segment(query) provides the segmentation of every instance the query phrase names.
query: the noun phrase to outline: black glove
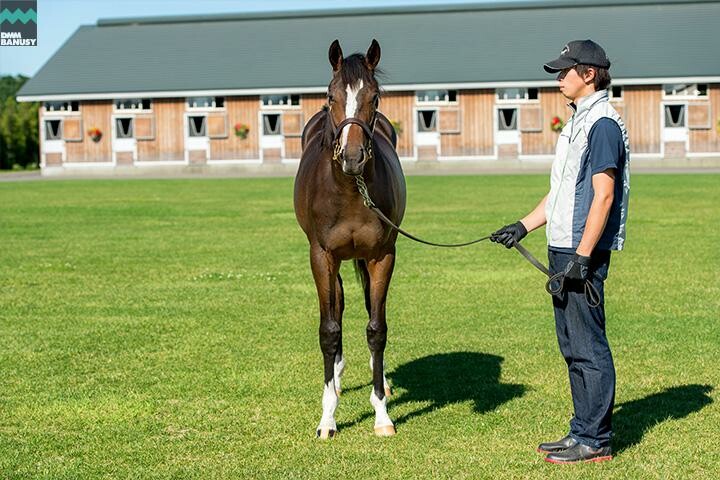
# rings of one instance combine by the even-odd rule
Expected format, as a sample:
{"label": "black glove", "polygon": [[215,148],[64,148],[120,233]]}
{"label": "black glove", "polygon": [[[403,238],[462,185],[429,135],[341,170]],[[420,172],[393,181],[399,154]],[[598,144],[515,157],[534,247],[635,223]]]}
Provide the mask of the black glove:
{"label": "black glove", "polygon": [[494,242],[504,244],[506,248],[510,248],[514,245],[514,241],[518,242],[526,236],[528,232],[522,222],[518,221],[513,224],[507,225],[498,230],[491,235],[490,240]]}
{"label": "black glove", "polygon": [[583,256],[576,253],[571,261],[566,265],[565,272],[565,279],[570,280],[585,281],[588,277],[591,261],[591,257],[587,256]]}

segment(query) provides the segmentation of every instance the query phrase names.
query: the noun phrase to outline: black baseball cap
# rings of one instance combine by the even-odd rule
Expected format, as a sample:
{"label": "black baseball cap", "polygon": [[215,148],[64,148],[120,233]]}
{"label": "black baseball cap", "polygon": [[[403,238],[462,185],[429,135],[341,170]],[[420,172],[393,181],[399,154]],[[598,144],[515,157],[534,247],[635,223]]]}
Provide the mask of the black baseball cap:
{"label": "black baseball cap", "polygon": [[549,73],[556,73],[562,70],[581,64],[595,66],[601,68],[609,69],[611,64],[605,52],[601,46],[591,40],[578,40],[572,41],[563,47],[560,56],[556,59],[544,64],[545,71]]}

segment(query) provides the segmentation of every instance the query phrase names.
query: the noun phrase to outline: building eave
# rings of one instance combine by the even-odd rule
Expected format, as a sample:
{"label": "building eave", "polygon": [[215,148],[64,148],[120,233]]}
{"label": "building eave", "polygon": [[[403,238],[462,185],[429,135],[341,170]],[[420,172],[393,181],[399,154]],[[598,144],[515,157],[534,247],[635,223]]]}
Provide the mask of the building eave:
{"label": "building eave", "polygon": [[[198,90],[167,91],[110,92],[88,93],[77,93],[16,96],[17,102],[109,100],[135,98],[181,98],[195,96],[245,96],[291,94],[322,94],[326,92],[327,86],[301,87]],[[553,80],[477,82],[384,85],[383,90],[390,92],[443,89],[463,90],[509,88],[520,87],[533,88],[554,87],[557,81]],[[624,86],[660,85],[665,84],[694,83],[720,83],[720,76],[692,76],[688,77],[639,78],[624,78],[613,79],[613,85]]]}

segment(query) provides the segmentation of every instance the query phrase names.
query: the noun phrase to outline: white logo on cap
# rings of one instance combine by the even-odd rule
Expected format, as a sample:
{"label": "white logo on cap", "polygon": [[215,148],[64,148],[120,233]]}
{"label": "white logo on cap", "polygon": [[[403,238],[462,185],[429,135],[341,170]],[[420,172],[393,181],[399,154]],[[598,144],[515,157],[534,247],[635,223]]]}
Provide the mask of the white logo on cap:
{"label": "white logo on cap", "polygon": [[565,45],[560,54],[561,56],[566,54],[569,53],[569,49],[568,45]]}

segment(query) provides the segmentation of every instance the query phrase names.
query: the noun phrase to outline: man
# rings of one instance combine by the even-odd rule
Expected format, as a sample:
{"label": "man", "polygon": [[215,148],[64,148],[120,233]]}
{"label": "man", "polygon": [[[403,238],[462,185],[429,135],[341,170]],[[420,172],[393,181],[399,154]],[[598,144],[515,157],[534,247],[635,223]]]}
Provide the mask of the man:
{"label": "man", "polygon": [[[591,40],[568,42],[558,58],[543,65],[547,73],[557,73],[560,91],[571,102],[572,116],[560,134],[552,167],[550,191],[529,214],[516,223],[508,225],[493,233],[492,240],[509,248],[539,226],[546,225],[550,275],[564,271],[563,291],[553,296],[556,332],[561,352],[567,364],[574,410],[568,435],[558,441],[539,444],[538,451],[547,454],[546,460],[553,463],[570,463],[611,460],[611,420],[615,394],[615,372],[611,353],[605,332],[604,291],[603,285],[608,273],[611,250],[621,250],[624,246],[629,188],[629,153],[628,138],[623,122],[608,100],[609,72],[610,63],[603,49]],[[587,281],[599,292],[599,305],[592,307],[585,295]]]}

